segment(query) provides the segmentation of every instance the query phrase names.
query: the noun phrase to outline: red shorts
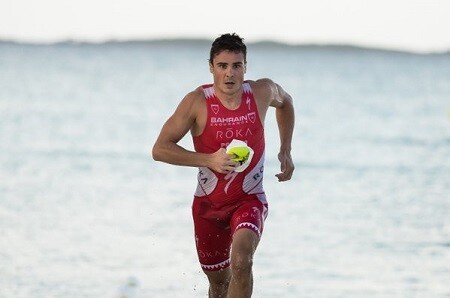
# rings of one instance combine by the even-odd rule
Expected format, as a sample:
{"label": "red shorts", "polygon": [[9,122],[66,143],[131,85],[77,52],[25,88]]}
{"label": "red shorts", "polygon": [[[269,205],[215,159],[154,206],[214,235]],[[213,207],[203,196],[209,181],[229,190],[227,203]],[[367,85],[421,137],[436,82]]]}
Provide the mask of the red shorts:
{"label": "red shorts", "polygon": [[264,221],[267,216],[268,208],[268,204],[261,202],[255,195],[251,195],[246,198],[236,203],[217,208],[205,197],[195,197],[192,207],[195,233],[195,238],[198,256],[202,269],[208,271],[216,271],[230,266],[230,249],[233,233],[239,229],[244,228],[252,230],[260,237],[263,230]]}

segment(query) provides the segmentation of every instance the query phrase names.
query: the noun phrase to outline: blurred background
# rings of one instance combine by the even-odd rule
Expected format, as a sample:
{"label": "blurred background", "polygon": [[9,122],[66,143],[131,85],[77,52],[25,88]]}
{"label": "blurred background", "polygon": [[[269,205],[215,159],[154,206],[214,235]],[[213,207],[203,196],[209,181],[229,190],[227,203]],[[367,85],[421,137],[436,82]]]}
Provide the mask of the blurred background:
{"label": "blurred background", "polygon": [[[271,77],[293,96],[297,117],[292,153],[297,168],[292,181],[280,184],[274,175],[279,172],[277,127],[273,111],[267,116],[265,187],[269,202],[269,216],[254,262],[255,297],[450,297],[450,257],[450,37],[444,30],[450,26],[450,4],[444,1],[341,1],[337,4],[324,1],[290,3],[280,0],[277,5],[166,1],[82,1],[71,3],[49,0],[34,2],[1,0],[0,5],[0,201],[0,297],[207,297],[207,282],[197,262],[190,208],[196,184],[196,169],[153,162],[149,152],[161,128],[185,94],[202,84],[212,82],[207,61],[212,40],[224,32],[237,32],[248,42],[248,79]],[[189,135],[180,142],[187,148],[194,148]]]}

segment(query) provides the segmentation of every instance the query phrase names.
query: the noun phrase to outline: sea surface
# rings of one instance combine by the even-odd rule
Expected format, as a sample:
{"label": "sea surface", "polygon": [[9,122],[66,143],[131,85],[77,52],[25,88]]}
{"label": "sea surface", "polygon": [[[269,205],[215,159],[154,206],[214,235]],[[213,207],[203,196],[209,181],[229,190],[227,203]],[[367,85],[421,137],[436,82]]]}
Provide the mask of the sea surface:
{"label": "sea surface", "polygon": [[[198,264],[194,247],[191,205],[196,182],[196,169],[154,162],[149,153],[161,127],[185,94],[202,84],[213,81],[208,69],[210,41],[117,42],[90,44],[70,42],[40,45],[0,42],[0,298],[97,297],[154,297],[207,297],[207,281]],[[343,297],[450,297],[450,53],[419,54],[343,46],[290,46],[270,43],[248,44],[248,79],[270,77],[293,96],[297,116],[292,154],[297,168],[292,181],[279,183],[274,175],[279,172],[277,126],[272,108],[266,121],[266,147],[265,187],[270,205],[264,233],[254,259],[254,297]],[[180,144],[192,150],[192,141],[187,135]]]}

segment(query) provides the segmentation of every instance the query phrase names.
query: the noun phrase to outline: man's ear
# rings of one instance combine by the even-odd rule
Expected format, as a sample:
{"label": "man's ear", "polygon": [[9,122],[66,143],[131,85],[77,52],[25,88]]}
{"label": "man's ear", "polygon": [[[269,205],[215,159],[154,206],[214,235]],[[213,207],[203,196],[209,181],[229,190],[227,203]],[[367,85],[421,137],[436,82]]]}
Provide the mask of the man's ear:
{"label": "man's ear", "polygon": [[213,73],[213,66],[211,62],[210,61],[209,66],[210,73]]}

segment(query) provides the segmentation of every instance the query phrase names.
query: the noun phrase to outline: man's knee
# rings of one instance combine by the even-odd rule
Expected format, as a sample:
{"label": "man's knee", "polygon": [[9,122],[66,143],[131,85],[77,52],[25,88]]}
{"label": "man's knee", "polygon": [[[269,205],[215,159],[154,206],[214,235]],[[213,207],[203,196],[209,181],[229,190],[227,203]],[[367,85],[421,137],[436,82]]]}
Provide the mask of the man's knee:
{"label": "man's knee", "polygon": [[207,276],[210,285],[218,287],[224,286],[227,287],[230,281],[231,273],[230,275],[230,270],[231,269],[228,268],[217,271],[204,271]]}
{"label": "man's knee", "polygon": [[233,272],[233,274],[246,274],[252,271],[253,261],[253,254],[252,252],[249,252],[245,253],[236,253],[232,259],[231,264],[231,268]]}
{"label": "man's knee", "polygon": [[209,297],[226,297],[227,295],[229,285],[231,277],[230,269],[226,268],[218,271],[204,271],[208,278],[209,284]]}
{"label": "man's knee", "polygon": [[238,268],[247,268],[252,266],[253,262],[253,256],[259,241],[258,237],[254,231],[249,229],[241,229],[237,231],[236,230],[233,240],[231,254],[231,267]]}

